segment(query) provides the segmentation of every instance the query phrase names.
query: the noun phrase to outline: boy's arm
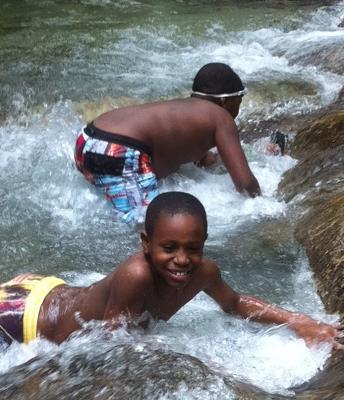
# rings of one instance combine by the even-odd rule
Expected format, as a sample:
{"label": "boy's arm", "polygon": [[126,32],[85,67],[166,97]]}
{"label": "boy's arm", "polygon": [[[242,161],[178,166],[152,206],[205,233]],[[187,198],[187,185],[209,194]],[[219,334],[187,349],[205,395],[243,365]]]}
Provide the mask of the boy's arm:
{"label": "boy's arm", "polygon": [[261,195],[261,190],[258,182],[251,170],[249,166],[241,145],[236,125],[233,119],[226,115],[225,121],[223,117],[220,122],[217,123],[217,127],[215,135],[215,140],[218,150],[226,168],[232,179],[237,191],[241,193],[245,191],[252,197],[256,197],[257,195]]}
{"label": "boy's arm", "polygon": [[218,303],[225,312],[240,315],[241,317],[264,323],[287,324],[289,328],[295,331],[300,337],[304,339],[307,345],[322,342],[328,342],[335,348],[344,350],[344,346],[337,342],[338,339],[343,337],[342,326],[338,325],[332,325],[316,321],[302,313],[291,312],[268,303],[262,300],[252,296],[243,295],[236,292],[225,283],[222,279],[218,269],[216,266],[217,272],[212,284],[204,291]]}

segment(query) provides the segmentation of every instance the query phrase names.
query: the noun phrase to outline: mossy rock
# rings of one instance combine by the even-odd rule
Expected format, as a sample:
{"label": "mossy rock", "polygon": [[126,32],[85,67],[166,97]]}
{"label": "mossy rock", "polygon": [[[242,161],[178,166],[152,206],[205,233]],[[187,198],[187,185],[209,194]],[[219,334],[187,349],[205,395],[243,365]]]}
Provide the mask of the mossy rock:
{"label": "mossy rock", "polygon": [[339,110],[341,111],[334,112],[324,116],[297,132],[296,136],[290,148],[290,152],[292,156],[299,159],[308,156],[312,153],[317,153],[328,149],[337,147],[344,144],[344,110]]}
{"label": "mossy rock", "polygon": [[328,312],[340,312],[342,316],[344,313],[344,192],[343,192],[332,197],[314,208],[298,222],[295,233],[297,240],[305,247],[312,268],[314,272],[319,294],[323,301]]}
{"label": "mossy rock", "polygon": [[299,203],[306,206],[316,205],[326,200],[335,193],[343,191],[344,183],[344,144],[335,148],[329,148],[324,151],[316,153],[312,153],[307,157],[303,159],[293,168],[289,170],[284,174],[283,178],[278,187],[279,192],[285,201],[290,201],[298,196]]}

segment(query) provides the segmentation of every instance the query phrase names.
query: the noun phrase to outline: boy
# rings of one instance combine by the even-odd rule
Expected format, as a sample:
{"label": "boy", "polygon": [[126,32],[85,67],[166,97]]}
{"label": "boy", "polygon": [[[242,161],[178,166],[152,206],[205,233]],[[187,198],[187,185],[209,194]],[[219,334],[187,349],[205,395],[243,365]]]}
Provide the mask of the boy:
{"label": "boy", "polygon": [[[137,325],[146,328],[150,318],[167,320],[202,290],[217,302],[225,312],[238,314],[243,317],[266,323],[286,324],[309,344],[325,341],[337,348],[344,348],[336,340],[342,336],[340,328],[324,323],[318,322],[303,314],[286,311],[253,297],[237,293],[222,279],[219,268],[210,260],[203,258],[203,248],[207,235],[207,221],[204,207],[194,196],[181,192],[169,192],[157,196],[148,206],[145,224],[145,231],[141,235],[143,250],[131,256],[104,279],[85,288],[71,287],[54,277],[41,278],[26,298],[23,313],[23,336],[25,342],[35,338],[37,334],[57,343],[66,340],[71,333],[81,328],[80,321],[105,320],[109,329],[115,329],[125,322],[129,327]],[[14,323],[5,325],[4,315],[0,314],[0,322],[4,336],[18,334],[13,329]],[[19,291],[25,285],[18,283],[16,288],[12,281],[7,286],[7,290]],[[27,276],[21,279],[28,280]],[[0,288],[6,290],[4,285]],[[4,299],[1,305],[3,309]],[[19,311],[16,315],[18,320]]]}
{"label": "boy", "polygon": [[101,189],[107,199],[111,201],[116,210],[124,214],[124,220],[128,222],[137,218],[137,214],[158,194],[158,180],[176,171],[181,164],[200,161],[200,165],[206,165],[210,158],[206,157],[208,150],[216,146],[224,164],[237,190],[242,193],[247,192],[252,198],[260,194],[259,184],[250,169],[240,143],[237,127],[234,121],[238,114],[245,88],[240,78],[228,65],[220,63],[210,63],[201,68],[194,79],[191,97],[187,98],[126,107],[104,113],[87,126],[77,139],[75,151],[75,159],[77,167],[90,182]]}

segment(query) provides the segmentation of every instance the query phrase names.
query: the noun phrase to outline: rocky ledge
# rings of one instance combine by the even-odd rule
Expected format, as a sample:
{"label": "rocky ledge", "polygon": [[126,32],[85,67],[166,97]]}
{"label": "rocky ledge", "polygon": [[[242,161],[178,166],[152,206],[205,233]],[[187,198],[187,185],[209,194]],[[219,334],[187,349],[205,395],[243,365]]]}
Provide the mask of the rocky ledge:
{"label": "rocky ledge", "polygon": [[295,237],[305,247],[310,263],[315,275],[318,291],[328,312],[338,312],[344,317],[344,110],[342,104],[334,109],[318,114],[307,120],[307,125],[299,129],[291,146],[290,152],[291,156],[299,160],[298,164],[285,174],[279,186],[279,193],[288,202],[293,202],[302,208],[296,223]]}

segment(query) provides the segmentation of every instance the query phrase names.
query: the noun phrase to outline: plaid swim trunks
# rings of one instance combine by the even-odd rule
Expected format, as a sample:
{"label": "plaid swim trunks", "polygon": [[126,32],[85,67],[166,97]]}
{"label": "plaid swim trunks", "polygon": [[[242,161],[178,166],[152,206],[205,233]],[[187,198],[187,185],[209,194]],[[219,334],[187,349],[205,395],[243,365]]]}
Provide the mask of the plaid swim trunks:
{"label": "plaid swim trunks", "polygon": [[105,196],[113,205],[116,210],[123,214],[123,221],[129,222],[143,219],[143,214],[150,201],[159,194],[157,179],[152,167],[151,158],[148,148],[140,142],[129,137],[106,132],[94,127],[92,123],[86,126],[83,131],[77,138],[75,149],[75,160],[77,168],[82,172],[86,179],[102,191]]}

